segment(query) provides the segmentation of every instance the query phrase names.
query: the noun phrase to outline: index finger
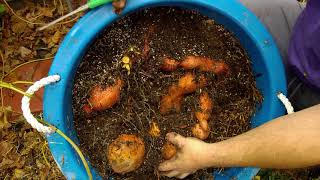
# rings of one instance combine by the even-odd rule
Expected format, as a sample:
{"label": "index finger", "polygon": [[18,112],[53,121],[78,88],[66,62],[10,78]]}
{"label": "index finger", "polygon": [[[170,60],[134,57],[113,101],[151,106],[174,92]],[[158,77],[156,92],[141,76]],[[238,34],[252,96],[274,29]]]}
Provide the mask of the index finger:
{"label": "index finger", "polygon": [[172,133],[168,133],[166,136],[166,139],[170,142],[175,145],[179,148],[182,148],[184,145],[185,141],[185,137],[182,136],[174,132],[170,132]]}

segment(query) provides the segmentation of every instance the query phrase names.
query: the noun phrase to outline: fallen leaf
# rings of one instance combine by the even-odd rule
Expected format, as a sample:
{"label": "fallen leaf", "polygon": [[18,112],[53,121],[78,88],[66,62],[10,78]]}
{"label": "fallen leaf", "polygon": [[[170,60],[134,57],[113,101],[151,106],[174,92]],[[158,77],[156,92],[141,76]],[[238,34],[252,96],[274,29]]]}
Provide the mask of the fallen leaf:
{"label": "fallen leaf", "polygon": [[14,167],[14,163],[16,163],[12,160],[7,158],[4,158],[0,164],[0,169],[6,169]]}
{"label": "fallen leaf", "polygon": [[24,58],[28,56],[28,55],[32,53],[32,51],[25,47],[21,46],[19,49],[19,52],[22,58]]}
{"label": "fallen leaf", "polygon": [[25,177],[25,171],[24,173],[23,169],[15,169],[14,171],[13,178],[16,179],[14,178],[19,179],[23,179],[24,175]]}
{"label": "fallen leaf", "polygon": [[[8,122],[8,118],[9,120],[11,116],[11,111],[12,111],[10,106],[8,107],[0,108],[0,130],[7,129],[11,127],[11,123]],[[0,149],[0,153],[1,155],[1,151]]]}
{"label": "fallen leaf", "polygon": [[45,8],[41,8],[41,12],[43,16],[44,15],[46,17],[53,17],[53,13],[55,10],[56,9]]}
{"label": "fallen leaf", "polygon": [[58,44],[60,41],[62,35],[60,31],[58,29],[58,32],[57,30],[51,39],[53,43]]}
{"label": "fallen leaf", "polygon": [[0,157],[3,157],[11,151],[14,147],[15,146],[10,143],[6,141],[2,141],[1,143],[0,141]]}
{"label": "fallen leaf", "polygon": [[[42,61],[28,64],[23,66],[19,68],[11,75],[5,78],[4,81],[9,82],[18,81],[16,80],[23,81],[34,81],[32,82],[39,80],[43,77],[47,76],[49,70],[52,62],[51,60],[46,60],[48,61]],[[22,113],[21,112],[21,103],[22,95],[20,94],[7,89],[3,89],[3,93],[4,103],[5,106],[11,106],[13,111]],[[36,92],[34,97],[31,99],[30,106],[32,112],[41,112],[42,110],[42,97],[44,91],[42,87],[40,90]],[[16,86],[20,88],[20,89],[27,90],[27,88],[31,85],[27,84],[17,84]]]}
{"label": "fallen leaf", "polygon": [[23,33],[27,27],[27,24],[26,23],[22,21],[17,21],[19,22],[15,22],[12,26],[11,28],[14,33],[19,34]]}

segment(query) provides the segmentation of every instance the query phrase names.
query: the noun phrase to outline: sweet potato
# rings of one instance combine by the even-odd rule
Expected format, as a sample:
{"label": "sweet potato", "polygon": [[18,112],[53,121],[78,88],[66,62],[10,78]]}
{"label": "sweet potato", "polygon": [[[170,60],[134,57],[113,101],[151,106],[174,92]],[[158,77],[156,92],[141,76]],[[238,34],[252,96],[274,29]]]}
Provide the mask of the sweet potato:
{"label": "sweet potato", "polygon": [[[105,88],[104,89],[100,86],[96,86],[92,89],[90,93],[90,97],[88,100],[88,104],[91,108],[93,110],[98,111],[105,110],[110,108],[119,101],[120,97],[120,93],[122,86],[123,83],[121,79],[118,79],[115,85]],[[87,107],[88,106],[84,106],[84,109],[85,111],[90,113],[90,112]]]}
{"label": "sweet potato", "polygon": [[161,153],[162,151],[162,155],[165,160],[168,160],[175,156],[177,152],[177,149],[176,148],[172,143],[166,142],[163,147]]}
{"label": "sweet potato", "polygon": [[109,164],[113,170],[114,172],[122,174],[130,172],[135,170],[140,167],[143,162],[144,158],[145,150],[145,146],[143,140],[135,135],[132,135],[122,134],[115,140],[109,145],[107,155]]}
{"label": "sweet potato", "polygon": [[199,99],[200,101],[200,108],[202,112],[207,113],[211,113],[213,106],[213,104],[212,100],[207,92],[203,92],[203,94],[202,92]]}
{"label": "sweet potato", "polygon": [[210,127],[209,129],[208,122],[206,121],[201,121],[198,123],[194,125],[196,126],[192,127],[192,132],[193,136],[199,139],[204,140],[208,138],[210,131]]}
{"label": "sweet potato", "polygon": [[198,85],[195,79],[195,75],[191,73],[186,73],[184,76],[179,79],[178,83],[178,87],[181,88],[182,93],[185,94],[191,93],[195,92],[198,87]]}
{"label": "sweet potato", "polygon": [[209,113],[205,113],[200,111],[196,111],[198,112],[195,112],[195,116],[198,121],[206,121],[210,118],[210,114]]}
{"label": "sweet potato", "polygon": [[218,61],[214,63],[212,71],[216,74],[228,74],[229,72],[229,68],[227,64],[223,62],[219,61]]}
{"label": "sweet potato", "polygon": [[195,92],[198,88],[201,88],[205,86],[206,84],[206,80],[204,76],[201,76],[198,83],[196,80],[196,78],[194,74],[190,73],[186,73],[184,76],[179,79],[178,83],[178,87],[181,88],[182,94],[187,94]]}
{"label": "sweet potato", "polygon": [[185,94],[189,94],[194,92],[199,88],[203,88],[206,84],[206,80],[204,76],[200,77],[198,83],[194,74],[191,73],[187,73],[179,79],[178,84],[179,85],[172,85],[169,87],[168,94],[164,96],[161,100],[160,105],[160,110],[161,114],[165,114],[171,110],[171,109],[175,109],[177,113],[178,112],[179,112],[181,108],[181,102]]}
{"label": "sweet potato", "polygon": [[191,129],[192,131],[193,136],[198,138],[202,140],[204,140],[208,138],[210,131],[209,124],[208,126],[208,121],[210,117],[213,106],[213,104],[212,100],[207,92],[202,92],[200,95],[199,102],[200,110],[196,112],[195,111],[195,116],[198,121],[198,123]]}
{"label": "sweet potato", "polygon": [[181,102],[183,97],[182,95],[184,94],[175,93],[177,94],[168,94],[163,97],[162,98],[160,104],[160,112],[161,114],[165,114],[171,110],[171,109],[175,109],[177,111],[175,112],[180,112],[181,106]]}
{"label": "sweet potato", "polygon": [[179,62],[174,59],[166,57],[163,60],[161,68],[161,70],[166,71],[173,71],[177,69],[179,65]]}
{"label": "sweet potato", "polygon": [[188,56],[180,63],[180,67],[187,70],[194,69],[199,69],[200,71],[207,72],[212,72],[218,75],[222,74],[226,74],[229,72],[229,68],[227,64],[221,61],[212,60],[212,59],[204,57],[196,56]]}
{"label": "sweet potato", "polygon": [[191,56],[193,55],[185,57],[183,61],[180,64],[180,65],[182,68],[187,70],[199,68],[199,67],[204,65],[205,64],[204,59],[204,58],[197,56]]}

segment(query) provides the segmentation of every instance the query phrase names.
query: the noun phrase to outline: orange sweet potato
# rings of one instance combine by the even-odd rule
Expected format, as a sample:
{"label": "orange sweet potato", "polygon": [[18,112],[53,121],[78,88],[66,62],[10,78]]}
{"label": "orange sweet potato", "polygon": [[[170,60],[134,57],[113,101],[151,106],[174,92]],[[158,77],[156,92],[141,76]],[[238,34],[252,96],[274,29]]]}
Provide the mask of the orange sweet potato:
{"label": "orange sweet potato", "polygon": [[122,174],[130,172],[135,170],[140,167],[143,162],[144,158],[145,150],[145,146],[143,140],[139,137],[135,135],[132,135],[122,134],[115,140],[109,145],[107,155],[108,160],[109,164],[113,170],[114,172]]}
{"label": "orange sweet potato", "polygon": [[203,59],[203,58],[198,56],[194,56],[190,55],[192,56],[188,56],[184,58],[184,59],[180,64],[181,67],[187,70],[191,69],[195,69],[198,68],[204,64]]}
{"label": "orange sweet potato", "polygon": [[202,92],[204,93],[201,93],[199,100],[200,98],[200,108],[202,112],[207,113],[211,113],[213,107],[213,103],[212,100],[207,92]]}
{"label": "orange sweet potato", "polygon": [[179,62],[174,59],[166,57],[163,60],[162,67],[161,65],[161,70],[166,71],[173,71],[177,69],[179,65]]}
{"label": "orange sweet potato", "polygon": [[196,76],[194,74],[190,73],[187,73],[179,79],[178,83],[178,87],[181,88],[182,94],[187,94],[195,92],[198,88],[201,88],[205,86],[206,84],[206,80],[204,76],[201,76],[198,83],[196,80]]}
{"label": "orange sweet potato", "polygon": [[[96,86],[92,89],[90,93],[90,97],[88,100],[88,104],[91,108],[93,110],[98,111],[105,110],[111,108],[114,104],[118,102],[120,98],[120,93],[122,86],[123,83],[121,79],[118,79],[115,85],[105,88],[104,89],[100,86]],[[87,112],[90,113],[86,104],[83,109]]]}
{"label": "orange sweet potato", "polygon": [[189,94],[194,92],[199,88],[203,88],[206,84],[206,80],[204,76],[200,77],[198,83],[194,74],[190,73],[187,73],[179,79],[178,84],[179,85],[173,85],[169,87],[168,94],[164,96],[161,100],[160,105],[160,110],[161,114],[165,114],[169,112],[171,109],[175,109],[178,113],[180,110],[181,106],[181,102],[185,94]]}
{"label": "orange sweet potato", "polygon": [[161,151],[162,155],[165,160],[168,160],[175,156],[177,152],[177,149],[176,148],[172,143],[166,142],[163,147]]}
{"label": "orange sweet potato", "polygon": [[210,129],[207,121],[200,121],[199,123],[195,124],[195,126],[191,128],[193,136],[199,139],[204,140],[208,138],[210,131]]}
{"label": "orange sweet potato", "polygon": [[178,93],[179,92],[178,90],[176,94],[168,94],[163,97],[162,98],[160,104],[160,113],[162,114],[166,114],[168,112],[172,109],[174,109],[178,112],[180,111],[181,107],[181,103],[183,96],[182,96],[183,94]]}
{"label": "orange sweet potato", "polygon": [[200,111],[196,111],[198,112],[195,112],[195,116],[198,121],[208,121],[209,117],[210,119],[210,114],[209,113],[205,113]]}
{"label": "orange sweet potato", "polygon": [[204,140],[208,138],[210,132],[210,128],[208,124],[208,121],[210,117],[213,106],[213,104],[212,100],[207,92],[204,92],[200,94],[199,102],[200,106],[200,110],[196,112],[195,111],[195,116],[198,121],[198,123],[191,129],[192,131],[193,136],[198,138],[202,140]]}
{"label": "orange sweet potato", "polygon": [[195,79],[195,75],[191,73],[186,73],[184,76],[179,79],[178,83],[178,87],[181,88],[182,94],[186,94],[195,92],[198,87],[198,84]]}
{"label": "orange sweet potato", "polygon": [[221,61],[212,60],[212,59],[204,57],[198,56],[187,56],[180,64],[180,66],[184,69],[188,70],[193,69],[199,69],[200,71],[207,72],[212,72],[219,75],[222,74],[226,74],[229,72],[229,68],[228,65]]}

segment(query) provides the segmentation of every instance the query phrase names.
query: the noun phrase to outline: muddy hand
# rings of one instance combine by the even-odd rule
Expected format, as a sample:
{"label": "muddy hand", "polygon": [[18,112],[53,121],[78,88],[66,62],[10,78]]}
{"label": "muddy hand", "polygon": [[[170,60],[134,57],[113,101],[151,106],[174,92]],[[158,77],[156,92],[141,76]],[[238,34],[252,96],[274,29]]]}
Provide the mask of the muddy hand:
{"label": "muddy hand", "polygon": [[202,141],[195,138],[190,137],[186,138],[176,133],[167,133],[166,139],[177,147],[179,152],[175,155],[172,159],[165,161],[159,165],[159,170],[162,175],[169,177],[176,177],[182,179],[200,169],[208,167],[208,159],[211,159],[208,156],[210,149],[208,144]]}

